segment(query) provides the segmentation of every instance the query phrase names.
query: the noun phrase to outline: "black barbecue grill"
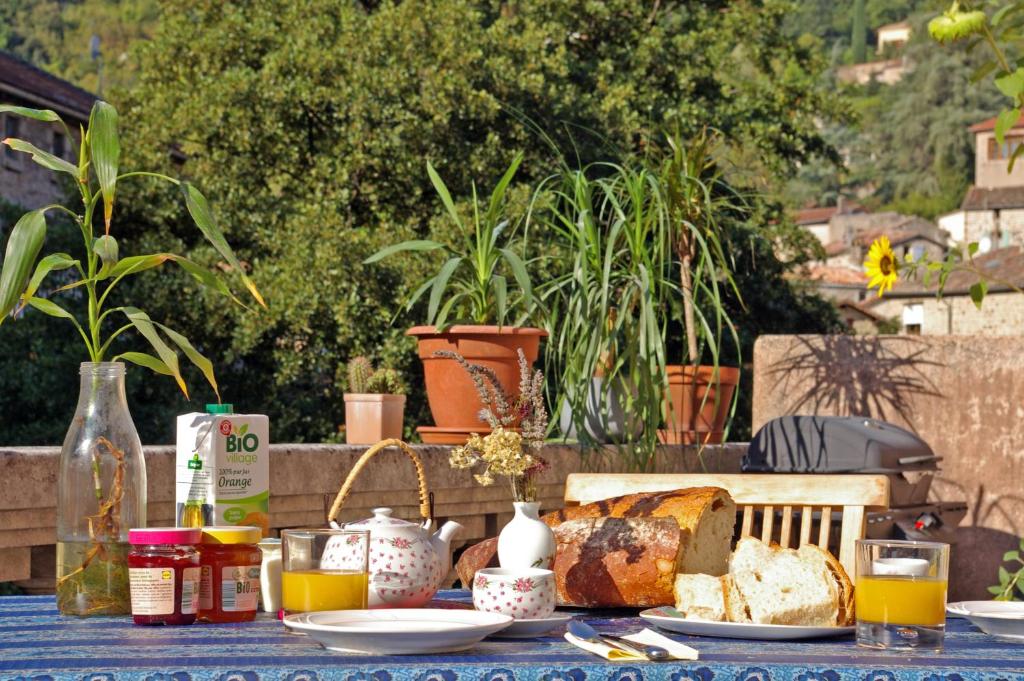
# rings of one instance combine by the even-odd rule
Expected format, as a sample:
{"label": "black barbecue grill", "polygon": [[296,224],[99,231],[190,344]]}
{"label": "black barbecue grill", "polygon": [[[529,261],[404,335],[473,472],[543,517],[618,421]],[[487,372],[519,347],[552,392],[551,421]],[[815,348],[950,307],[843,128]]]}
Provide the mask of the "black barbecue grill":
{"label": "black barbecue grill", "polygon": [[755,435],[742,462],[743,472],[774,473],[886,474],[890,479],[891,507],[888,511],[867,513],[867,536],[871,538],[930,539],[951,542],[953,532],[966,513],[965,502],[927,502],[931,482],[941,460],[926,442],[912,432],[889,423],[866,417],[786,416],[770,420]]}

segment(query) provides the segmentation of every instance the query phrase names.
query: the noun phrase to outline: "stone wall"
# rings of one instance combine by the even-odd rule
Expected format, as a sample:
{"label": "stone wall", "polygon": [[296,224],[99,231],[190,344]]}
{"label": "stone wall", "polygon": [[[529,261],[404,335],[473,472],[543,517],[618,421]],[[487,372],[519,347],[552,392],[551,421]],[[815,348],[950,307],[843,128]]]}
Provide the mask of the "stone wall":
{"label": "stone wall", "polygon": [[985,297],[983,309],[979,311],[968,295],[948,295],[940,300],[933,295],[926,295],[919,298],[902,297],[886,297],[872,304],[871,311],[885,318],[901,319],[904,307],[908,305],[921,304],[923,313],[921,335],[949,335],[1016,336],[1024,332],[1024,296],[1014,293],[991,293]]}
{"label": "stone wall", "polygon": [[997,582],[997,570],[1004,552],[1015,547],[1024,531],[1024,337],[946,336],[917,337],[905,336],[852,337],[848,336],[763,336],[755,343],[752,426],[755,431],[769,419],[788,414],[867,415],[914,430],[944,459],[929,494],[932,501],[966,501],[969,511],[957,534],[952,553],[951,599],[987,599],[986,587]]}
{"label": "stone wall", "polygon": [[[0,581],[14,581],[31,590],[48,591],[53,589],[56,482],[59,448],[53,447],[0,448]],[[271,527],[276,529],[324,524],[327,505],[365,448],[342,445],[283,445],[271,445]],[[435,496],[435,515],[439,521],[454,520],[466,527],[457,539],[460,546],[494,535],[512,516],[510,491],[503,485],[480,487],[466,470],[452,470],[448,464],[449,447],[415,446],[425,466],[427,482]],[[398,450],[388,450],[377,455],[363,471],[340,514],[343,521],[369,517],[374,506],[392,506],[396,516],[412,519],[418,517],[417,482],[412,464]],[[548,444],[542,454],[553,466],[540,478],[539,495],[543,511],[561,508],[566,475],[574,471],[623,472],[626,466],[612,448],[582,457],[575,447]],[[661,446],[651,472],[738,472],[745,445],[708,446],[700,455],[695,448]],[[174,521],[174,451],[172,446],[145,447],[148,481],[148,525],[171,525]]]}
{"label": "stone wall", "polygon": [[[28,209],[32,209],[63,200],[67,185],[63,184],[71,176],[46,169],[32,161],[30,155],[17,152],[3,145],[0,149],[0,198]],[[7,114],[0,114],[0,138],[11,136],[27,141],[41,149],[53,153],[56,138],[63,138],[63,157],[68,160],[73,159],[78,146],[78,138],[67,139],[59,125],[40,122]],[[17,126],[17,131],[11,129],[12,135],[7,134],[10,125]]]}

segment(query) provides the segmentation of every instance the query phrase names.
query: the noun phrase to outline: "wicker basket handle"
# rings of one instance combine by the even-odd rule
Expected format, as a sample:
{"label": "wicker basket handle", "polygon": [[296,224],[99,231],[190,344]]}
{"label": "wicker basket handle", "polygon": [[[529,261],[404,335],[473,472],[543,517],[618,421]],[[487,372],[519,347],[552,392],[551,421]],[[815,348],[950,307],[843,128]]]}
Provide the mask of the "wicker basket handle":
{"label": "wicker basket handle", "polygon": [[387,439],[379,442],[371,447],[359,458],[342,485],[332,505],[327,518],[328,522],[334,522],[350,492],[356,478],[371,458],[384,449],[393,446],[399,447],[412,461],[415,467],[418,480],[418,491],[421,516],[425,519],[429,519],[431,515],[429,496],[424,469],[421,459],[411,447],[403,441],[398,439]]}

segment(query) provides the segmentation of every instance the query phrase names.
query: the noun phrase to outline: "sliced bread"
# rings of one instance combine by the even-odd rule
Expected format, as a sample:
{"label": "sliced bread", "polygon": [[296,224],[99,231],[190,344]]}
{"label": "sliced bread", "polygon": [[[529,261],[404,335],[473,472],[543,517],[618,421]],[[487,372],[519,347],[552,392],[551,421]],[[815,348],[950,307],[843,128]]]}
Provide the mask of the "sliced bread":
{"label": "sliced bread", "polygon": [[717,577],[705,574],[678,574],[676,578],[674,588],[676,608],[685,618],[713,621],[724,621],[726,617],[723,587],[723,582],[728,576]]}
{"label": "sliced bread", "polygon": [[734,611],[740,608],[740,603],[732,604],[733,600],[742,600],[743,614],[755,623],[769,624],[817,626],[834,626],[839,618],[839,592],[837,584],[823,560],[816,556],[801,555],[797,550],[772,547],[772,558],[762,565],[730,574],[733,587],[729,593],[730,606]]}

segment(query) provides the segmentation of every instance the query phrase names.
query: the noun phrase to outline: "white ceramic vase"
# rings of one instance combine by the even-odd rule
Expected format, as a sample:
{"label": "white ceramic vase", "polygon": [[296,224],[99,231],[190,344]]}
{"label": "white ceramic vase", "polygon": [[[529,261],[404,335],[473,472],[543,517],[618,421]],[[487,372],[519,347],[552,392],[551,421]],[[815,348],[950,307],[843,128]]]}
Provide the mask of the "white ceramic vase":
{"label": "white ceramic vase", "polygon": [[501,531],[498,538],[498,553],[499,563],[502,568],[534,568],[551,569],[555,555],[556,545],[553,532],[539,517],[540,502],[514,502],[515,514],[513,518]]}

